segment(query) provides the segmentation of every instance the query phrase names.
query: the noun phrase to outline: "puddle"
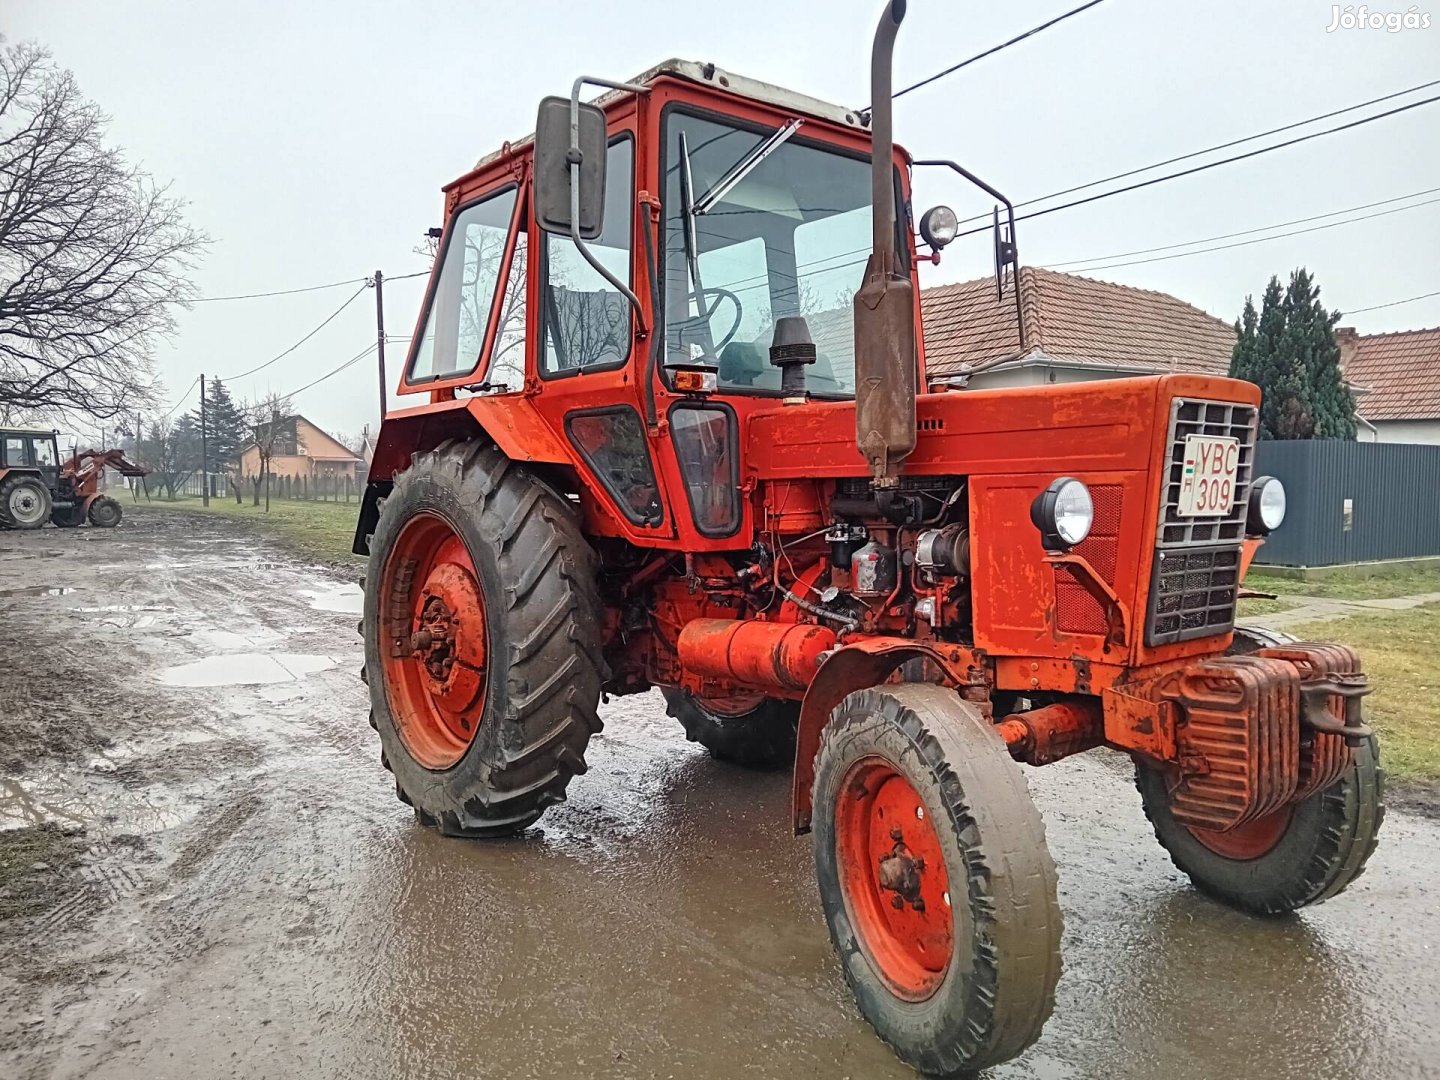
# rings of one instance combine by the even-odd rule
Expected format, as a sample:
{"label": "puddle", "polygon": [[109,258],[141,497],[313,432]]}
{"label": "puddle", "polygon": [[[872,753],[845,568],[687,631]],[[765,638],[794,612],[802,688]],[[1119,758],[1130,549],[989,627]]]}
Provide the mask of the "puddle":
{"label": "puddle", "polygon": [[18,588],[0,590],[0,597],[19,596],[63,596],[78,591],[73,587],[26,586]]}
{"label": "puddle", "polygon": [[299,594],[308,598],[310,606],[314,610],[344,614],[359,615],[363,613],[364,593],[357,584],[351,583],[312,589],[300,589]]}
{"label": "puddle", "polygon": [[321,655],[277,653],[241,653],[207,658],[202,660],[169,668],[158,673],[157,678],[166,685],[184,687],[215,687],[245,685],[263,685],[288,682],[335,667],[337,660]]}

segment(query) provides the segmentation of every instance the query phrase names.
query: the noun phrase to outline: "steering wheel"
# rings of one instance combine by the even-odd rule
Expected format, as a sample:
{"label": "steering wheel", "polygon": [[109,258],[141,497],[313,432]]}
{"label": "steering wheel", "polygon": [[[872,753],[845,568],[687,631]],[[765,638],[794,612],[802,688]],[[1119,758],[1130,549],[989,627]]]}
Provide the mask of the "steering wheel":
{"label": "steering wheel", "polygon": [[[702,320],[708,324],[709,319],[716,313],[721,303],[727,300],[735,306],[734,321],[725,335],[713,346],[716,356],[737,336],[743,321],[744,313],[743,305],[737,294],[728,289],[716,287],[705,287],[697,293],[692,294],[699,302],[700,313],[695,317],[696,321]],[[706,309],[705,296],[714,295],[715,301]]]}

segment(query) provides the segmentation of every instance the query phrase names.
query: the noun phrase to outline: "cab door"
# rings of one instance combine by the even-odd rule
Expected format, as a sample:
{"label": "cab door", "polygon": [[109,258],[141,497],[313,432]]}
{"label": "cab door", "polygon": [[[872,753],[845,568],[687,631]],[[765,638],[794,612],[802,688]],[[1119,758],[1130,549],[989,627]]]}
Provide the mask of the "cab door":
{"label": "cab door", "polygon": [[43,483],[53,492],[58,489],[59,473],[58,446],[55,437],[50,435],[42,435],[29,437],[29,460],[38,470]]}

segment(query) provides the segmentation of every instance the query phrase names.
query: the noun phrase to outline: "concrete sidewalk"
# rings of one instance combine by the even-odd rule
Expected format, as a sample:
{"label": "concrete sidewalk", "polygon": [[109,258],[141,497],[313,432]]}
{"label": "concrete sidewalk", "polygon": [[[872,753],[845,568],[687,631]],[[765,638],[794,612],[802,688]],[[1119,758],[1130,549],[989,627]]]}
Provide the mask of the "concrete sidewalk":
{"label": "concrete sidewalk", "polygon": [[1366,600],[1350,600],[1279,594],[1276,599],[1295,603],[1295,608],[1268,615],[1239,619],[1240,624],[1260,625],[1273,629],[1279,629],[1308,622],[1341,618],[1356,614],[1381,611],[1404,611],[1432,603],[1440,603],[1440,591],[1398,597]]}

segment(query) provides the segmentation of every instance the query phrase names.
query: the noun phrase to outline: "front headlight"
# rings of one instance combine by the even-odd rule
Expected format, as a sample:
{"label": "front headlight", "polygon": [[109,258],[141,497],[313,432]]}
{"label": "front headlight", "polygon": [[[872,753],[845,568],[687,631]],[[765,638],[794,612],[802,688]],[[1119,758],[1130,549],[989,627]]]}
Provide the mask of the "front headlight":
{"label": "front headlight", "polygon": [[1032,521],[1041,533],[1043,546],[1049,551],[1066,550],[1080,543],[1088,536],[1094,520],[1093,502],[1087,486],[1077,478],[1061,477],[1052,482],[1032,503],[1031,513]]}
{"label": "front headlight", "polygon": [[1251,488],[1247,513],[1247,532],[1253,535],[1266,535],[1281,525],[1285,517],[1287,506],[1286,494],[1282,483],[1274,477],[1264,476],[1254,480]]}
{"label": "front headlight", "polygon": [[920,230],[922,237],[933,250],[938,251],[942,249],[954,240],[958,232],[958,218],[955,212],[947,206],[940,205],[932,208],[923,215],[920,224]]}

